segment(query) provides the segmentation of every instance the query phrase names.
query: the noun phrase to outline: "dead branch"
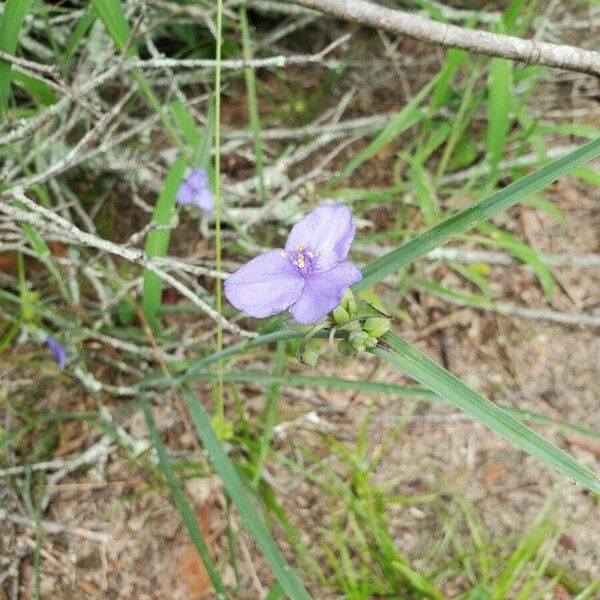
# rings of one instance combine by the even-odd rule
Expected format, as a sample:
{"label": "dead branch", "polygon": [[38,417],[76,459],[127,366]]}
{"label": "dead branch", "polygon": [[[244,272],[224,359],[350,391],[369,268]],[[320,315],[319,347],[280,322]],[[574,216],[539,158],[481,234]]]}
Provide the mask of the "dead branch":
{"label": "dead branch", "polygon": [[491,56],[500,57],[532,64],[537,64],[594,75],[600,78],[600,53],[571,46],[522,39],[517,37],[441,23],[423,16],[389,8],[361,0],[292,0],[296,4],[346,20],[352,21],[440,46],[467,50]]}

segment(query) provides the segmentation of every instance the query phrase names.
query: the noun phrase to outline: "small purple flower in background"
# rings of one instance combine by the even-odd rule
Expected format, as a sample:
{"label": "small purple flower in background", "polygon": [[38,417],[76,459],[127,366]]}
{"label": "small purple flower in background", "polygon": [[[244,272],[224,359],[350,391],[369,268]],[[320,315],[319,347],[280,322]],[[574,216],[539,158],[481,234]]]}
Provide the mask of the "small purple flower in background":
{"label": "small purple flower in background", "polygon": [[65,348],[57,339],[50,335],[46,339],[45,343],[52,353],[61,371],[65,369],[67,358],[67,352]]}
{"label": "small purple flower in background", "polygon": [[184,179],[179,188],[176,197],[177,204],[186,205],[192,204],[205,211],[212,212],[214,207],[214,200],[208,184],[208,172],[203,168],[196,168]]}
{"label": "small purple flower in background", "polygon": [[350,209],[341,203],[317,207],[294,226],[289,234],[284,250],[273,250],[254,258],[225,280],[224,288],[227,299],[237,308],[257,318],[268,317],[289,309],[296,321],[302,324],[313,324],[339,305],[345,289],[363,278],[360,270],[346,258],[355,233],[355,227]]}

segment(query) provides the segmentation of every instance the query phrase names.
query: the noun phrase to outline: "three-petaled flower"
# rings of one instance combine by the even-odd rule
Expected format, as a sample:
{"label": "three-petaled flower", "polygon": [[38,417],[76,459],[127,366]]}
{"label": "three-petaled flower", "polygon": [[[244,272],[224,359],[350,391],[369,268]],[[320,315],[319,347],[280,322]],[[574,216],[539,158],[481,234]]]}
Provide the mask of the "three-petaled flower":
{"label": "three-petaled flower", "polygon": [[235,307],[255,317],[264,318],[289,310],[296,321],[302,324],[313,324],[339,305],[345,289],[363,278],[360,270],[346,258],[356,231],[350,209],[342,204],[322,205],[315,209],[293,227],[283,250],[272,250],[251,260],[228,278],[224,285],[225,295]]}
{"label": "three-petaled flower", "polygon": [[66,365],[67,359],[67,352],[65,348],[57,339],[50,335],[46,339],[45,343],[52,353],[57,363],[60,370],[64,370]]}
{"label": "three-petaled flower", "polygon": [[187,205],[192,204],[205,211],[212,212],[214,207],[214,201],[213,196],[209,188],[208,174],[205,168],[196,168],[191,171],[181,184],[176,195],[176,200],[179,205]]}

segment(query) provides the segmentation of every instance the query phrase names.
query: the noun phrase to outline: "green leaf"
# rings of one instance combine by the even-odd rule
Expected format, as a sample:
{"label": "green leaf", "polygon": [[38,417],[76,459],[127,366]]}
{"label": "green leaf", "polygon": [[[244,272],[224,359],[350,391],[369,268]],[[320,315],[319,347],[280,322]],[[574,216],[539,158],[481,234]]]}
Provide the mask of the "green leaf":
{"label": "green leaf", "polygon": [[600,480],[596,474],[588,468],[580,464],[572,457],[523,424],[496,404],[477,393],[426,355],[418,350],[396,335],[389,333],[382,338],[389,346],[389,350],[378,346],[369,351],[387,360],[405,373],[449,402],[478,420],[522,450],[538,458],[573,481],[582,485],[593,492],[600,493]]}
{"label": "green leaf", "polygon": [[424,576],[410,568],[408,565],[398,562],[394,562],[393,566],[402,573],[402,574],[409,582],[412,587],[429,598],[433,598],[435,600],[444,600],[445,598]]}
{"label": "green leaf", "polygon": [[[33,0],[6,0],[2,16],[0,20],[0,50],[10,54],[14,54],[16,50],[20,31],[26,16],[32,6]],[[0,120],[4,120],[5,112],[7,106],[10,93],[11,75],[11,64],[6,61],[0,60]]]}
{"label": "green leaf", "polygon": [[436,192],[432,178],[423,166],[416,160],[409,160],[411,167],[410,177],[416,199],[422,211],[428,226],[432,226],[439,222],[440,208]]}
{"label": "green leaf", "polygon": [[586,144],[569,154],[514,182],[505,188],[451,216],[401,247],[390,252],[371,263],[363,271],[363,279],[351,288],[355,291],[363,290],[425,255],[432,250],[441,246],[454,235],[464,232],[515,204],[524,198],[538,191],[556,179],[600,155],[600,137]]}
{"label": "green leaf", "polygon": [[283,588],[292,600],[310,600],[311,597],[281,553],[268,531],[264,522],[254,507],[246,492],[242,478],[225,452],[215,433],[210,420],[204,408],[187,386],[182,386],[183,396],[188,407],[193,422],[211,461],[212,466],[221,479],[225,489],[236,506],[242,520],[269,563]]}

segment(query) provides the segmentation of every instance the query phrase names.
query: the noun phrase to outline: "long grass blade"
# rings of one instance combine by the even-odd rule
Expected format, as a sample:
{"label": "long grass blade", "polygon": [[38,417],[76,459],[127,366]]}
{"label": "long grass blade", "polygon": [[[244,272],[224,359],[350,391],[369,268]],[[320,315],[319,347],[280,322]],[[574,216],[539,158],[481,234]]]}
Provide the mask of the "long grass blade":
{"label": "long grass blade", "polygon": [[224,450],[214,430],[210,420],[204,408],[187,386],[182,386],[182,392],[198,434],[210,458],[212,464],[216,472],[220,477],[227,492],[236,506],[242,520],[269,563],[282,586],[292,600],[309,600],[311,596],[299,580],[296,574],[283,556],[270,535],[262,519],[253,506],[247,494],[242,480],[238,472]]}
{"label": "long grass blade", "polygon": [[197,524],[194,514],[176,477],[164,446],[157,431],[148,398],[144,393],[140,400],[150,435],[159,459],[159,465],[172,494],[173,498],[192,541],[195,546],[216,591],[223,595],[222,598],[228,598],[227,593],[207,546]]}
{"label": "long grass blade", "polygon": [[523,424],[496,404],[477,393],[426,355],[418,350],[396,335],[388,333],[382,339],[391,348],[376,347],[371,350],[372,353],[387,360],[414,379],[463,411],[469,414],[524,451],[538,458],[557,471],[565,475],[571,480],[584,486],[593,492],[600,493],[600,477],[588,468],[580,464],[572,457]]}

